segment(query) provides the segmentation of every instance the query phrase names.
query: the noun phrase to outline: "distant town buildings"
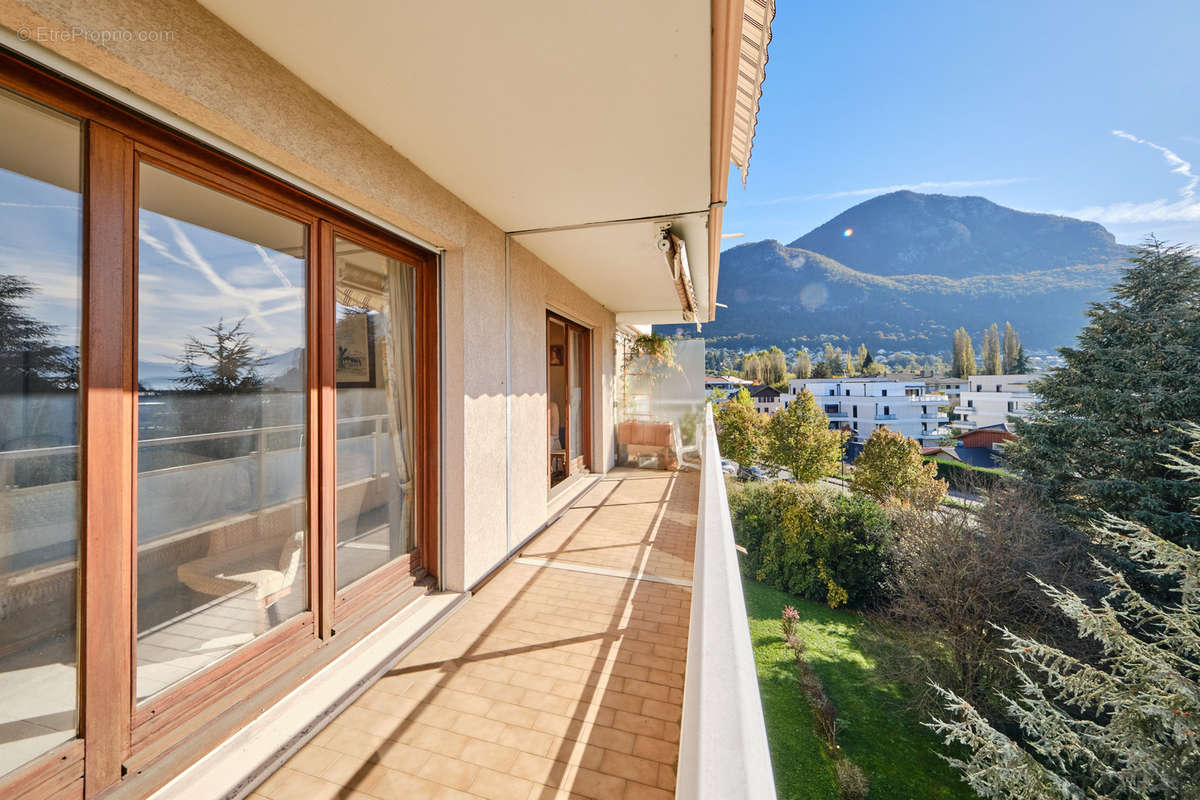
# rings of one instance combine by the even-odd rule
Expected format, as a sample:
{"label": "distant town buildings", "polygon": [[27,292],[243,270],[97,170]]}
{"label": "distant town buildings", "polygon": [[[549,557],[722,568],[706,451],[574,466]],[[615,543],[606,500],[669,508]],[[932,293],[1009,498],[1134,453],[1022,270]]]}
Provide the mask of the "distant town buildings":
{"label": "distant town buildings", "polygon": [[952,423],[953,427],[965,430],[990,427],[1005,424],[1011,417],[1024,418],[1036,402],[1038,397],[1029,390],[1029,383],[1036,376],[1029,374],[1013,375],[976,375],[960,381],[962,385],[953,408],[957,419]]}
{"label": "distant town buildings", "polygon": [[924,446],[935,445],[951,432],[945,426],[949,419],[943,408],[948,404],[948,395],[929,391],[924,380],[896,380],[884,378],[832,378],[828,379],[794,379],[790,381],[786,403],[790,403],[804,390],[810,391],[829,419],[831,427],[849,431],[856,442],[865,442],[874,430],[885,427],[914,439]]}

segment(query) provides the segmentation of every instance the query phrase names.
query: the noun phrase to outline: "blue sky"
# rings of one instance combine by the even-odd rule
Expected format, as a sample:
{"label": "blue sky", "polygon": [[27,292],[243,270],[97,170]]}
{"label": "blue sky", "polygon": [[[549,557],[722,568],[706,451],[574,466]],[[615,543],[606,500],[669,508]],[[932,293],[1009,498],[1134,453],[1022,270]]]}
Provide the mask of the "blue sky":
{"label": "blue sky", "polygon": [[1189,0],[1129,2],[1052,0],[993,3],[911,2],[779,3],[747,189],[733,170],[724,231],[746,233],[745,239],[726,239],[725,247],[766,238],[790,241],[857,203],[895,188],[983,197],[1022,210],[1062,213],[1102,222],[1121,242],[1134,243],[1150,232],[1170,240],[1200,243],[1200,70],[1195,63],[1200,35],[1200,2]]}

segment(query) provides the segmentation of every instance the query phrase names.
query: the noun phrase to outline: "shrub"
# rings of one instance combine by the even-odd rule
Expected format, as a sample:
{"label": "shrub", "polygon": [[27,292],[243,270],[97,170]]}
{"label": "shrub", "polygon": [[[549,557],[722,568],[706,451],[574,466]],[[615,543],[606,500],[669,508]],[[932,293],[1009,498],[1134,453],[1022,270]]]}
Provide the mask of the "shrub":
{"label": "shrub", "polygon": [[748,550],[742,562],[745,574],[791,594],[836,606],[844,604],[857,607],[880,601],[890,577],[893,556],[891,523],[880,505],[867,497],[836,495],[819,488],[800,487],[782,482],[736,486],[730,497],[736,540]]}
{"label": "shrub", "polygon": [[835,774],[837,787],[840,797],[844,800],[861,800],[866,797],[869,791],[869,782],[863,770],[849,760],[844,758],[838,760],[835,765]]}
{"label": "shrub", "polygon": [[1006,478],[1010,477],[1010,473],[1000,469],[979,467],[945,459],[934,459],[937,477],[946,481],[951,489],[971,494],[986,492],[996,488]]}
{"label": "shrub", "polygon": [[997,689],[1010,685],[1015,675],[997,651],[998,633],[989,623],[996,622],[1028,635],[1038,635],[1064,642],[1072,640],[1069,630],[1049,608],[1031,574],[1055,583],[1086,587],[1084,542],[1076,534],[1060,526],[1029,489],[1015,486],[994,492],[976,513],[946,508],[936,513],[901,511],[895,514],[897,563],[890,615],[902,623],[899,633],[911,639],[887,667],[909,673],[901,676],[910,685],[927,687],[921,701],[930,701],[927,680],[931,679],[986,708]]}

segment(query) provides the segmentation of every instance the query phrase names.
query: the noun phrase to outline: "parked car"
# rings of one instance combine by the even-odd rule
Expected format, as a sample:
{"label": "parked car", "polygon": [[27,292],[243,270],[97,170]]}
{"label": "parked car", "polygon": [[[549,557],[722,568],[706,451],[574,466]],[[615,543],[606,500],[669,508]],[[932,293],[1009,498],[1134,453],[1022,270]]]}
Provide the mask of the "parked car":
{"label": "parked car", "polygon": [[729,459],[723,459],[721,461],[721,468],[723,473],[734,475],[738,474],[739,467],[738,463]]}
{"label": "parked car", "polygon": [[738,475],[742,480],[759,481],[767,480],[769,476],[762,468],[756,466],[746,467],[744,466],[739,469]]}

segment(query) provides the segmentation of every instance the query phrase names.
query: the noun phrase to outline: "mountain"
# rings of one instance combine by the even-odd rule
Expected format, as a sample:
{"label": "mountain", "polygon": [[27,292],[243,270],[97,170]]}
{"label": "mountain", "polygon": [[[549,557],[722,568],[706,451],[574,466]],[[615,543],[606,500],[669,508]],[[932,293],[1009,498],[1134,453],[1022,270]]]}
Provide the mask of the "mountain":
{"label": "mountain", "polygon": [[1120,275],[1127,252],[1102,225],[1064,217],[1015,211],[982,198],[897,192],[877,197],[855,206],[786,246],[772,239],[744,244],[722,253],[719,299],[728,305],[700,333],[712,347],[758,348],[770,345],[820,347],[825,340],[843,346],[864,342],[872,349],[948,352],[953,329],[963,326],[971,333],[979,352],[984,329],[993,322],[1011,321],[1029,350],[1050,349],[1071,343],[1084,322],[1087,303],[1104,299]]}
{"label": "mountain", "polygon": [[820,253],[853,269],[877,275],[927,274],[958,278],[975,275],[1017,273],[1122,259],[1126,251],[1101,224],[1054,215],[1017,211],[976,196],[961,197],[900,191],[873,198],[849,209],[788,245]]}

